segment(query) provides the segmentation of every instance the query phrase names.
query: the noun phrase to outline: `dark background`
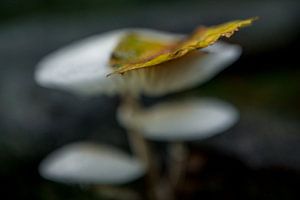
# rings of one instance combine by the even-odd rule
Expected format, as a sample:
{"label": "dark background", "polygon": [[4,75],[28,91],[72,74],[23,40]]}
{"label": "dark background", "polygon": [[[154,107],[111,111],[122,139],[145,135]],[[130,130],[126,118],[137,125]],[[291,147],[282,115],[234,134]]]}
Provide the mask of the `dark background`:
{"label": "dark background", "polygon": [[[44,56],[54,50],[71,42],[88,36],[123,27],[143,27],[183,33],[189,33],[198,25],[209,25],[221,23],[228,20],[259,16],[260,20],[250,27],[242,30],[229,40],[233,43],[239,43],[244,49],[241,59],[209,82],[196,88],[169,97],[187,95],[210,96],[219,97],[236,105],[241,112],[241,120],[237,125],[227,132],[209,139],[189,144],[194,153],[200,152],[208,158],[208,164],[198,178],[203,182],[202,187],[196,189],[188,196],[196,199],[204,197],[228,199],[299,199],[300,169],[300,83],[299,56],[300,1],[285,0],[205,1],[154,0],[150,1],[126,0],[101,1],[91,0],[43,0],[1,0],[0,5],[0,164],[1,196],[11,199],[100,199],[94,192],[74,186],[67,186],[42,179],[38,174],[37,167],[42,158],[55,149],[72,141],[89,140],[111,144],[128,151],[127,139],[124,130],[116,123],[114,113],[118,104],[118,97],[105,97],[81,98],[65,92],[40,87],[34,82],[33,75],[36,63]],[[165,145],[153,143],[160,149]],[[146,99],[146,102],[158,101]]]}

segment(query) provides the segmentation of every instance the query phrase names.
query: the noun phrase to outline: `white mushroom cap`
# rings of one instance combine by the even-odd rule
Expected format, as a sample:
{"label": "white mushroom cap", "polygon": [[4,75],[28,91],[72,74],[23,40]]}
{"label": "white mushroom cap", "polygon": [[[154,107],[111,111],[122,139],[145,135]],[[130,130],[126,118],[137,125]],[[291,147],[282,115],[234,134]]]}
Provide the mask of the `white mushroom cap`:
{"label": "white mushroom cap", "polygon": [[106,78],[106,74],[112,71],[106,64],[111,52],[118,41],[118,39],[123,33],[123,31],[115,31],[104,34],[93,36],[60,49],[47,56],[38,64],[35,76],[36,81],[43,86],[51,88],[59,88],[69,90],[76,93],[82,94],[113,93],[117,90],[115,80]]}
{"label": "white mushroom cap", "polygon": [[230,104],[220,100],[209,98],[195,99],[197,98],[188,100],[169,102],[159,104],[144,110],[133,110],[128,107],[120,107],[118,114],[118,119],[123,126],[138,129],[146,138],[154,140],[165,141],[185,141],[203,139],[225,131],[237,122],[239,115],[237,110]]}
{"label": "white mushroom cap", "polygon": [[89,184],[123,184],[134,180],[142,176],[145,172],[145,166],[137,159],[112,147],[104,145],[97,145],[92,143],[80,142],[67,145],[57,150],[51,154],[44,160],[42,162],[39,169],[40,173],[44,178],[55,181],[66,183]]}
{"label": "white mushroom cap", "polygon": [[105,77],[112,72],[112,68],[109,65],[109,61],[111,54],[121,37],[130,32],[134,31],[150,37],[154,37],[159,40],[168,41],[174,40],[183,36],[163,32],[144,29],[124,29],[93,36],[74,43],[70,45],[58,50],[47,56],[37,65],[37,69],[35,75],[35,79],[40,85],[51,88],[63,89],[83,95],[108,94],[113,94],[121,92],[125,86],[122,78],[118,76]]}
{"label": "white mushroom cap", "polygon": [[52,88],[59,88],[69,90],[76,93],[85,95],[106,94],[113,94],[125,92],[130,92],[134,94],[138,94],[143,93],[150,96],[164,95],[164,94],[181,90],[194,86],[208,80],[238,58],[241,52],[240,46],[231,45],[221,42],[215,44],[205,49],[210,54],[202,55],[195,53],[160,65],[129,72],[123,76],[119,75],[114,75],[107,77],[105,76],[113,71],[109,64],[109,60],[113,50],[122,36],[127,33],[132,32],[136,32],[145,36],[153,37],[157,40],[168,41],[174,41],[183,37],[181,35],[146,29],[124,29],[93,36],[60,49],[44,58],[38,65],[35,75],[35,79],[40,85]]}
{"label": "white mushroom cap", "polygon": [[218,73],[238,59],[241,53],[241,48],[237,45],[233,45],[223,42],[218,42],[208,47],[201,50],[208,53],[204,55],[199,51],[194,52],[180,58],[155,66],[128,72],[122,76],[132,90],[141,92],[149,96],[157,96],[186,89],[208,81]]}

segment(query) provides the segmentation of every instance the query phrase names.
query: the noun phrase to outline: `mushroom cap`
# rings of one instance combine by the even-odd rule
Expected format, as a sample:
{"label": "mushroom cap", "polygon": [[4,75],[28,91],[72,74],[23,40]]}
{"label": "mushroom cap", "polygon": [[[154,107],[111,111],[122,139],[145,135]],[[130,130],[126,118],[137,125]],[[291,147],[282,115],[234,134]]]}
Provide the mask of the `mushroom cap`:
{"label": "mushroom cap", "polygon": [[[168,94],[168,93],[180,91],[189,88],[194,87],[209,80],[228,66],[238,59],[241,53],[241,48],[237,45],[233,45],[223,42],[218,42],[210,46],[191,53],[180,58],[157,65],[130,71],[122,75],[122,78],[126,81],[128,89],[135,93],[139,92],[147,96],[158,96]],[[205,54],[202,52],[208,52]]]}
{"label": "mushroom cap", "polygon": [[79,142],[77,143],[69,144],[57,150],[44,159],[40,165],[39,170],[40,174],[45,178],[54,181],[66,183],[89,184],[123,184],[134,180],[142,176],[145,172],[145,167],[138,159],[107,145],[98,145],[86,142]]}
{"label": "mushroom cap", "polygon": [[38,64],[35,76],[36,81],[41,85],[45,87],[63,89],[82,95],[111,94],[117,94],[127,92],[138,95],[142,93],[149,96],[158,96],[192,87],[208,80],[238,58],[241,52],[240,46],[227,44],[223,42],[219,42],[202,50],[210,53],[204,55],[197,51],[191,55],[187,55],[182,58],[159,65],[129,72],[124,75],[114,75],[107,77],[113,70],[109,65],[110,56],[113,50],[118,43],[122,36],[130,32],[135,32],[144,36],[158,40],[165,41],[176,41],[184,36],[182,35],[147,29],[124,29],[93,36],[74,43],[68,46],[58,50],[47,56]]}
{"label": "mushroom cap", "polygon": [[238,111],[230,104],[223,101],[211,98],[203,98],[199,99],[196,98],[192,99],[187,99],[182,101],[164,102],[143,110],[132,110],[131,108],[121,107],[118,113],[118,119],[121,124],[126,127],[138,129],[146,138],[159,141],[187,141],[207,138],[223,132],[235,124],[239,117]]}
{"label": "mushroom cap", "polygon": [[147,36],[156,38],[157,40],[170,41],[183,37],[180,35],[167,33],[160,31],[156,31],[145,29],[122,29],[120,30],[112,31],[94,36],[81,40],[55,51],[44,58],[38,63],[35,75],[35,79],[39,85],[51,88],[64,89],[81,95],[114,94],[124,91],[124,81],[120,76],[105,77],[114,70],[109,65],[109,61],[112,51],[118,43],[122,36],[130,32],[136,32]]}

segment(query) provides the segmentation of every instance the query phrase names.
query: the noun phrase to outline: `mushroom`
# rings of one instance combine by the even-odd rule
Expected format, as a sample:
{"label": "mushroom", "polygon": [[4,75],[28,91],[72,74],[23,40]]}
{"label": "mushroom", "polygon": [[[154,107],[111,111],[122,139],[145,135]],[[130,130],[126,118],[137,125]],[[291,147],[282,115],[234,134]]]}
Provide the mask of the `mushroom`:
{"label": "mushroom", "polygon": [[123,184],[134,180],[144,175],[146,168],[140,160],[121,151],[113,147],[105,145],[101,145],[87,142],[79,142],[67,145],[55,151],[42,161],[39,168],[40,174],[47,179],[59,182],[81,184]]}
{"label": "mushroom", "polygon": [[[43,176],[50,179],[65,182],[78,181],[82,183],[123,183],[138,177],[147,169],[152,187],[155,186],[157,174],[154,169],[148,144],[144,137],[157,140],[182,141],[204,138],[223,131],[230,127],[237,119],[238,114],[234,108],[228,104],[217,100],[207,99],[200,100],[196,99],[179,103],[175,102],[161,104],[149,109],[140,108],[138,104],[138,97],[142,94],[149,96],[159,96],[193,87],[208,80],[233,62],[240,56],[241,50],[239,46],[220,42],[214,43],[221,36],[229,37],[240,27],[251,24],[254,19],[232,21],[220,26],[215,26],[210,29],[199,29],[196,38],[190,37],[196,41],[189,40],[179,41],[184,35],[145,29],[125,29],[110,32],[88,38],[56,51],[45,58],[39,63],[35,75],[35,79],[40,85],[51,88],[65,89],[80,95],[119,94],[124,98],[118,114],[119,121],[128,129],[129,137],[133,151],[143,164],[136,159],[127,156],[109,148],[98,147],[86,148],[87,145],[77,144],[65,147],[51,155],[41,164],[40,171]],[[110,63],[113,52],[123,37],[130,33],[136,33],[141,36],[157,41],[166,42],[171,46],[175,44],[186,48],[182,49],[175,45],[173,50],[175,60],[170,59],[164,60],[169,62],[159,62],[146,68],[128,71],[122,75],[116,75],[114,70]],[[181,57],[175,57],[185,51],[190,53]],[[155,51],[149,58],[158,57]],[[104,173],[108,169],[112,173]],[[203,45],[196,46],[203,41]],[[202,36],[205,40],[201,40]]]}
{"label": "mushroom", "polygon": [[185,170],[185,166],[188,156],[188,149],[185,142],[188,141],[204,139],[223,132],[228,129],[236,123],[239,117],[238,111],[229,103],[213,98],[195,98],[191,99],[186,99],[182,101],[177,101],[161,103],[149,108],[143,109],[136,107],[130,107],[130,104],[121,106],[118,111],[118,120],[125,128],[139,130],[147,139],[168,142],[169,158],[169,180],[174,187],[180,183],[184,176]]}
{"label": "mushroom", "polygon": [[[177,41],[184,35],[146,29],[123,29],[94,36],[72,44],[57,51],[45,57],[38,65],[35,74],[35,79],[40,85],[51,88],[64,89],[80,95],[93,95],[102,94],[111,95],[120,94],[123,98],[123,103],[127,104],[128,98],[132,105],[138,104],[137,97],[142,93],[149,96],[156,96],[186,89],[207,81],[239,57],[241,51],[240,47],[236,45],[232,45],[222,42],[218,42],[213,45],[203,49],[202,52],[196,51],[192,54],[184,57],[175,61],[168,62],[152,68],[139,70],[127,73],[123,76],[118,75],[114,75],[107,77],[113,70],[109,63],[112,52],[122,37],[127,34],[134,32],[146,37],[168,42]],[[156,179],[157,175],[149,147],[139,130],[129,128],[128,131],[129,138],[133,151],[146,165],[152,180]],[[150,181],[153,186],[155,181]]]}
{"label": "mushroom", "polygon": [[118,42],[125,34],[133,32],[149,38],[164,41],[177,41],[184,36],[182,35],[147,29],[123,29],[94,36],[75,43],[61,49],[47,56],[38,64],[35,76],[36,81],[41,85],[46,87],[64,89],[81,95],[114,94],[119,94],[130,93],[136,95],[143,93],[149,96],[156,96],[178,91],[195,86],[208,80],[238,58],[241,52],[240,46],[228,44],[224,42],[218,42],[213,45],[203,49],[202,52],[207,52],[206,55],[197,51],[173,62],[167,62],[158,66],[127,73],[123,76],[117,75],[106,77],[107,74],[111,73],[113,69],[109,66],[109,62],[111,54]]}
{"label": "mushroom", "polygon": [[120,107],[118,114],[119,121],[123,126],[138,129],[148,139],[160,141],[188,141],[207,138],[226,130],[238,121],[238,111],[229,103],[213,98],[194,98],[192,99],[188,99],[181,101],[174,101],[157,104],[152,107],[144,109],[127,107],[126,106]]}

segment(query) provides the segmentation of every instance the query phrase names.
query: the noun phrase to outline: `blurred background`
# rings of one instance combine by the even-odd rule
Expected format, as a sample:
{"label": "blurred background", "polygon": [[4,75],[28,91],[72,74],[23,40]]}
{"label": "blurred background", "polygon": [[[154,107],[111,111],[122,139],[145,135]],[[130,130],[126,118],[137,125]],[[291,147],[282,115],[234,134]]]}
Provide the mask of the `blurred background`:
{"label": "blurred background", "polygon": [[[43,56],[71,42],[85,37],[115,29],[127,27],[142,27],[189,34],[198,25],[212,25],[235,19],[241,19],[258,15],[260,19],[251,27],[243,29],[229,40],[240,45],[245,49],[240,59],[208,83],[188,91],[171,95],[176,96],[193,95],[219,97],[236,105],[242,114],[238,124],[227,132],[205,140],[192,142],[189,145],[193,156],[201,155],[207,161],[201,172],[192,175],[191,184],[201,181],[201,187],[190,190],[183,188],[180,194],[183,199],[215,198],[230,199],[299,199],[300,169],[300,74],[298,59],[300,20],[300,2],[296,0],[230,0],[226,1],[200,0],[183,1],[175,0],[160,1],[156,0],[43,0],[1,0],[0,6],[0,164],[1,196],[6,196],[12,199],[106,199],[92,191],[74,186],[69,186],[45,180],[39,176],[37,168],[40,161],[53,150],[71,142],[83,140],[112,144],[127,151],[129,150],[125,132],[115,120],[115,111],[119,101],[117,97],[105,97],[81,98],[63,91],[42,88],[35,83],[33,77],[36,64]],[[145,99],[145,104],[160,101],[161,99]],[[160,150],[164,143],[152,143]]]}

